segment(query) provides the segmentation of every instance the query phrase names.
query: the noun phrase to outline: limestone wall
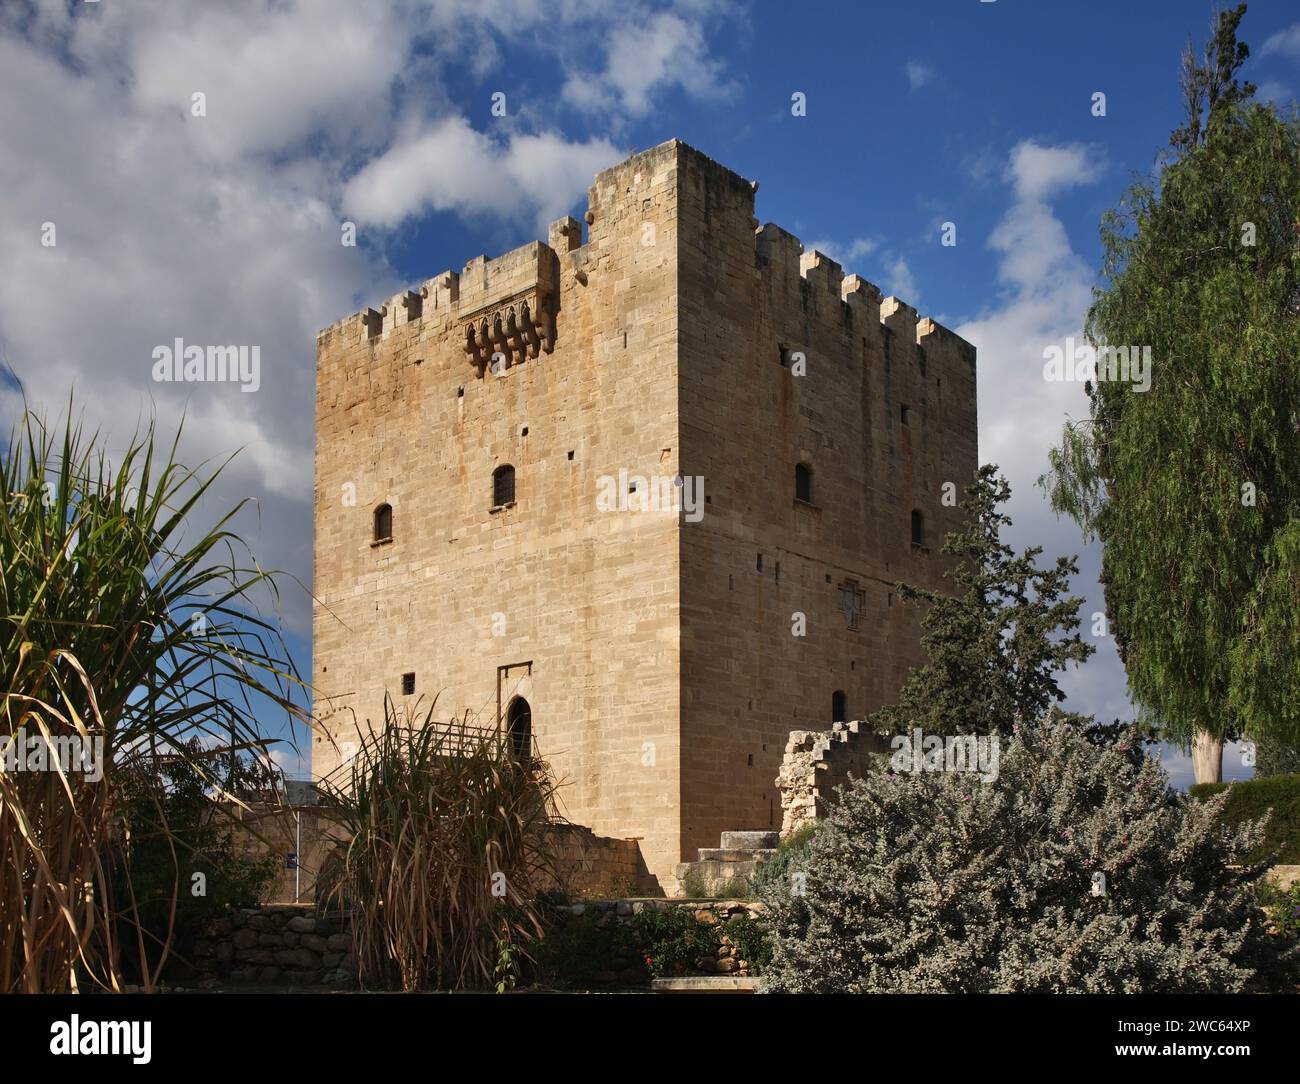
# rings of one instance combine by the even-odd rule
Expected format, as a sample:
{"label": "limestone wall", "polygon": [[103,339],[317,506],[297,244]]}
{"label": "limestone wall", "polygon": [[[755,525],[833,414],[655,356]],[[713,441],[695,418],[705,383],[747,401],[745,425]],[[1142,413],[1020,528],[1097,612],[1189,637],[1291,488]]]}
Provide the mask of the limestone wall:
{"label": "limestone wall", "polygon": [[874,766],[873,759],[888,752],[888,745],[885,739],[867,730],[865,722],[834,723],[828,731],[795,731],[790,733],[776,781],[781,803],[781,834],[786,835],[805,825],[825,816],[837,788],[847,785],[851,778],[862,775]]}
{"label": "limestone wall", "polygon": [[[790,733],[829,726],[835,691],[844,692],[844,719],[861,718],[893,700],[908,670],[921,662],[918,609],[899,603],[897,581],[944,589],[942,537],[960,523],[960,509],[943,495],[963,496],[977,466],[974,347],[865,281],[785,231],[755,218],[755,185],[689,147],[679,146],[679,396],[683,471],[704,477],[710,500],[702,521],[681,525],[681,655],[683,768],[681,788],[684,857],[715,844],[722,830],[777,828],[783,816],[775,780]],[[796,464],[812,470],[812,500],[796,499]],[[912,545],[912,511],[923,516],[923,542]]]}
{"label": "limestone wall", "polygon": [[[468,711],[489,727],[516,695],[529,701],[535,746],[562,778],[565,815],[604,836],[638,837],[651,870],[672,868],[679,856],[677,615],[679,583],[676,517],[670,514],[611,514],[597,509],[598,481],[628,472],[670,475],[677,470],[674,156],[661,147],[599,174],[589,196],[594,216],[584,245],[580,223],[561,219],[548,237],[494,259],[479,258],[322,331],[318,337],[313,664],[317,713],[332,737],[313,742],[313,774],[326,775],[340,763],[340,745],[382,722],[385,690],[412,708],[436,700],[441,719]],[[507,463],[517,472],[514,504],[493,507],[492,472]],[[374,544],[372,511],[383,502],[392,507],[392,541]],[[526,303],[533,326],[553,320],[554,336],[516,337]],[[487,344],[510,362],[494,373],[477,352],[486,326]],[[402,674],[415,674],[415,695],[401,697]],[[658,228],[657,245],[642,244],[646,224]]]}

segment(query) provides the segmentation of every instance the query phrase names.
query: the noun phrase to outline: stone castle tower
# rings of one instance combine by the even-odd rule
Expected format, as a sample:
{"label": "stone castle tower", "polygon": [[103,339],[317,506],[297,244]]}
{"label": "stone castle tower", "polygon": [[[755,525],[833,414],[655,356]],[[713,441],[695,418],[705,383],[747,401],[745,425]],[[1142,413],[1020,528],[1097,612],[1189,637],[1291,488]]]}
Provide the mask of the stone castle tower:
{"label": "stone castle tower", "polygon": [[[441,718],[472,709],[481,725],[509,727],[520,746],[530,743],[555,766],[567,816],[603,835],[637,839],[649,871],[667,883],[677,862],[731,829],[776,829],[782,816],[774,782],[789,732],[862,716],[890,700],[910,667],[921,661],[916,613],[895,597],[898,580],[943,588],[940,542],[960,514],[943,493],[964,491],[976,467],[975,348],[771,225],[757,227],[754,184],[674,139],[600,173],[589,191],[588,230],[571,217],[552,224],[547,237],[490,260],[481,256],[318,334],[313,681],[317,714],[340,744],[382,719],[385,690],[410,703],[436,695]],[[318,778],[338,766],[339,752],[317,736],[312,769]]]}

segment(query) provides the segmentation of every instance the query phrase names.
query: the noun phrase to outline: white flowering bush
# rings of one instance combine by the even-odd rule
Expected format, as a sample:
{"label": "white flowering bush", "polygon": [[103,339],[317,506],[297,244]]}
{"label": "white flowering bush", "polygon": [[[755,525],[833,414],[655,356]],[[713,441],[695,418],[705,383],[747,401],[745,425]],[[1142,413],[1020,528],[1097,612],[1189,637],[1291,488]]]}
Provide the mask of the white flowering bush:
{"label": "white flowering bush", "polygon": [[1262,821],[1227,830],[1217,823],[1222,797],[1195,803],[1173,792],[1161,767],[1124,743],[1095,746],[1075,728],[1052,717],[1039,728],[1018,727],[1002,741],[1000,775],[990,783],[964,772],[896,773],[882,759],[881,770],[853,782],[811,839],[798,869],[764,885],[774,952],[763,986],[781,992],[1217,992],[1270,988],[1294,961],[1294,951],[1267,934],[1250,885],[1261,869],[1229,866],[1261,838]]}

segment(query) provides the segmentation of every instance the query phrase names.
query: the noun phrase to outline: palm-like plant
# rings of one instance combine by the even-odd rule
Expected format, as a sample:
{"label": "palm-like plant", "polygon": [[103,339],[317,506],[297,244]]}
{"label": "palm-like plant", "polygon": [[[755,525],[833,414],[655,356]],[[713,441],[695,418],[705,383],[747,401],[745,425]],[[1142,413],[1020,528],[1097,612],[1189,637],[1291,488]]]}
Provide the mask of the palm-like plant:
{"label": "palm-like plant", "polygon": [[460,989],[509,988],[516,964],[532,957],[532,947],[544,932],[542,894],[558,882],[552,827],[557,821],[554,778],[546,764],[534,756],[518,756],[502,729],[475,727],[467,715],[448,723],[434,718],[434,705],[407,713],[386,700],[383,729],[363,735],[355,755],[319,785],[322,812],[334,822],[340,842],[323,867],[320,880],[326,902],[352,910],[354,951],[363,984]]}
{"label": "palm-like plant", "polygon": [[[0,468],[0,638],[3,692],[0,738],[78,739],[99,751],[102,775],[51,762],[49,770],[0,772],[0,991],[60,991],[89,985],[120,989],[118,937],[131,935],[150,987],[166,962],[169,938],[147,945],[130,899],[113,899],[111,865],[130,858],[122,837],[114,776],[159,753],[189,757],[189,739],[210,739],[238,752],[266,753],[257,715],[270,710],[308,721],[293,695],[300,685],[277,625],[259,615],[259,598],[279,599],[275,576],[259,568],[230,526],[243,501],[202,534],[193,530],[192,513],[225,464],[201,474],[175,461],[180,434],[160,451],[151,422],[112,463],[96,435],[86,436],[70,411],[60,439],[29,410],[17,425]],[[181,891],[182,856],[177,855],[177,892]],[[196,759],[195,769],[210,779],[208,766]]]}

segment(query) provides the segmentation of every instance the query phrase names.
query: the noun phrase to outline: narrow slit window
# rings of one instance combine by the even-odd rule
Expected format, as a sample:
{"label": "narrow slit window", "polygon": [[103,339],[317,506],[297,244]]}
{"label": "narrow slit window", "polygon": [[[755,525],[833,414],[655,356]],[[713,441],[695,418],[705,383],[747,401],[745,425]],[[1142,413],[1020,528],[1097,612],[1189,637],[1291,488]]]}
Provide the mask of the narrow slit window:
{"label": "narrow slit window", "polygon": [[377,507],[374,512],[374,541],[378,542],[392,540],[392,510],[391,505],[385,503]]}
{"label": "narrow slit window", "polygon": [[813,503],[813,485],[812,470],[809,465],[801,463],[795,466],[795,499],[809,504]]}

